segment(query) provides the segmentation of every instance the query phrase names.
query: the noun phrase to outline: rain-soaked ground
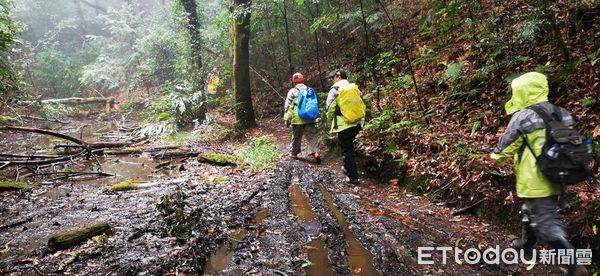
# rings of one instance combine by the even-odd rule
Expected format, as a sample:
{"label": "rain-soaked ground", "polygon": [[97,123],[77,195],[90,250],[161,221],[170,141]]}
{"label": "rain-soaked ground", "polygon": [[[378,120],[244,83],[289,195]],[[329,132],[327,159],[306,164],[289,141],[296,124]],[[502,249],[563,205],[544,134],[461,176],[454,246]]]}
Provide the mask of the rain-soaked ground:
{"label": "rain-soaked ground", "polygon": [[[472,216],[452,216],[452,209],[396,187],[370,180],[366,177],[359,187],[344,183],[339,160],[326,154],[324,163],[318,166],[304,161],[289,161],[284,158],[290,133],[274,120],[266,120],[249,135],[271,135],[278,143],[282,157],[274,171],[256,174],[237,167],[215,166],[192,159],[171,161],[171,166],[161,166],[163,161],[154,160],[148,154],[102,157],[61,167],[54,170],[101,171],[115,176],[49,180],[52,176],[20,176],[19,181],[30,181],[34,186],[25,190],[0,193],[0,274],[136,274],[281,275],[388,275],[453,274],[458,275],[512,273],[523,269],[523,265],[471,265],[450,260],[444,265],[441,255],[433,254],[434,265],[418,264],[418,246],[459,246],[464,249],[499,245],[504,248],[514,236],[500,226],[492,225]],[[136,123],[107,117],[82,128],[86,121],[73,122],[65,126],[50,125],[52,129],[87,140],[124,140]],[[54,251],[47,246],[49,236],[59,232],[83,227],[101,221],[108,221],[112,231],[104,238],[94,238],[70,249]],[[38,134],[0,133],[3,141],[2,151],[31,153],[35,149],[40,150],[55,142]],[[149,181],[156,184],[142,189],[120,192],[112,191],[109,186],[124,180]],[[236,147],[237,141],[218,141],[201,147]],[[554,267],[536,266],[531,272],[559,271]],[[3,178],[16,176],[5,172]]]}

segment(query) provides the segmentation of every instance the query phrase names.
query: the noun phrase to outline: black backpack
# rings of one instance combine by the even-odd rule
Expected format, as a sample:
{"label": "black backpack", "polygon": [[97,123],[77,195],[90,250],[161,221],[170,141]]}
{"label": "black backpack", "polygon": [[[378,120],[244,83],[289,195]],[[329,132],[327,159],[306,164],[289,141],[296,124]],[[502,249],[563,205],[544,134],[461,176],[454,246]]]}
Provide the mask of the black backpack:
{"label": "black backpack", "polygon": [[[540,156],[535,157],[537,161],[537,166],[550,182],[555,184],[566,185],[576,184],[585,180],[592,175],[589,166],[589,162],[592,157],[592,141],[588,139],[577,131],[568,127],[562,122],[560,113],[554,105],[552,114],[548,114],[543,108],[538,105],[533,105],[526,108],[535,112],[544,121],[546,129],[546,141],[542,149]],[[526,145],[532,153],[534,152],[523,135]]]}

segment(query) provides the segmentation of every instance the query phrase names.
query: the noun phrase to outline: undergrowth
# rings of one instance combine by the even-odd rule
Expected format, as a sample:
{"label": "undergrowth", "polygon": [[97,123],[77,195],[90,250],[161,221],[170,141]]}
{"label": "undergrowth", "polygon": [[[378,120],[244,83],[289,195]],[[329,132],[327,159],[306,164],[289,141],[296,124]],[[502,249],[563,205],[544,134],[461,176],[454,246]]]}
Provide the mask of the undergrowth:
{"label": "undergrowth", "polygon": [[257,138],[253,140],[240,150],[236,154],[237,158],[247,165],[251,170],[255,172],[265,170],[269,170],[273,169],[276,162],[278,158],[278,152],[277,147],[267,136],[263,136]]}

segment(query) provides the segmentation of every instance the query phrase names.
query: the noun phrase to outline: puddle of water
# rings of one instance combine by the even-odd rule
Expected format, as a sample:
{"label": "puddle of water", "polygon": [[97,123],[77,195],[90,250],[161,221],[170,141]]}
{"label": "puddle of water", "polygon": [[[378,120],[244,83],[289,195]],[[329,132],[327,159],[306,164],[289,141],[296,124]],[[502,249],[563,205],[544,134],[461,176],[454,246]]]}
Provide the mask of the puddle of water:
{"label": "puddle of water", "polygon": [[[239,243],[240,242],[245,239],[248,230],[244,227],[240,227],[233,232],[230,236],[228,240],[215,251],[211,255],[209,259],[203,272],[203,275],[214,275],[226,268],[230,264],[232,260]],[[254,216],[252,220],[252,224],[260,224],[268,215],[269,208],[260,208]]]}
{"label": "puddle of water", "polygon": [[303,192],[298,184],[294,183],[290,185],[289,190],[291,201],[291,205],[293,213],[298,216],[308,236],[309,242],[305,245],[311,265],[307,269],[307,275],[334,275],[328,256],[328,252],[324,241],[319,237],[320,229],[321,228],[316,215],[312,209],[308,197]]}
{"label": "puddle of water", "polygon": [[319,186],[320,190],[331,211],[340,225],[348,245],[348,257],[350,265],[354,275],[381,275],[373,266],[373,256],[370,251],[366,250],[354,236],[350,230],[344,216],[338,208],[334,204],[331,196],[323,186]]}
{"label": "puddle of water", "polygon": [[230,264],[232,260],[239,243],[246,237],[247,231],[245,227],[242,227],[235,230],[230,236],[228,240],[215,251],[211,255],[209,259],[203,272],[203,275],[216,275],[220,271],[226,268]]}
{"label": "puddle of water", "polygon": [[[146,181],[150,180],[150,177],[155,169],[155,166],[159,164],[159,162],[153,160],[146,156],[140,156],[99,157],[98,160],[102,168],[103,172],[116,175],[113,177],[105,177],[86,179],[81,180],[76,182],[82,184],[86,184],[98,186],[108,186],[127,180]],[[78,170],[87,171],[92,171],[96,169],[97,165],[96,161],[92,160],[87,160],[77,165]]]}

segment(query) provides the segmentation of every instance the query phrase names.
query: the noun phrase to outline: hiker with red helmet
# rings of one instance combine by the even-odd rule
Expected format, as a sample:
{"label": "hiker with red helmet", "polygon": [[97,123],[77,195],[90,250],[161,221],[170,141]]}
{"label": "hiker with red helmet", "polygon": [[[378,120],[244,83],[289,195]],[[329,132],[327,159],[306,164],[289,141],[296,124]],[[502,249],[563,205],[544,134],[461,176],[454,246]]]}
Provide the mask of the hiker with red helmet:
{"label": "hiker with red helmet", "polygon": [[[293,74],[292,81],[294,87],[289,90],[285,102],[284,118],[287,127],[293,126],[292,140],[290,152],[290,158],[296,160],[301,150],[301,144],[302,136],[306,134],[307,145],[309,154],[317,164],[321,162],[319,150],[319,146],[318,133],[316,127],[316,121],[319,115],[316,100],[316,94],[314,90],[304,84],[304,76],[298,72]],[[312,112],[305,112],[307,104],[312,108]]]}

